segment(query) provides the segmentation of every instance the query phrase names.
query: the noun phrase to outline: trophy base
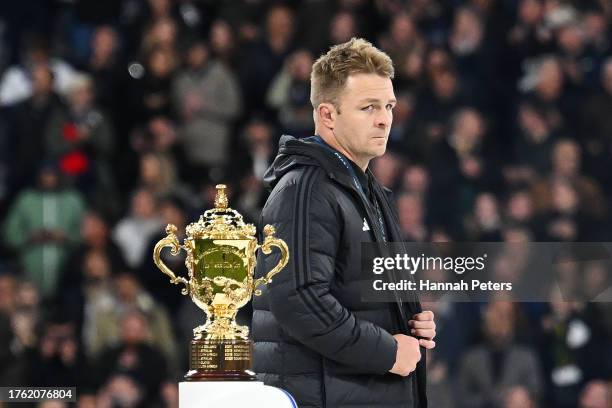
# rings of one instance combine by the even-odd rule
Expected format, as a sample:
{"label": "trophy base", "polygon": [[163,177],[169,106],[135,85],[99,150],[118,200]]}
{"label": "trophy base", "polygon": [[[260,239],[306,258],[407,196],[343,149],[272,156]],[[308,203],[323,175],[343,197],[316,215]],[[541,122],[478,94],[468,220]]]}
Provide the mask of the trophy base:
{"label": "trophy base", "polygon": [[251,371],[252,344],[250,340],[241,339],[225,340],[202,340],[193,339],[190,345],[190,370],[185,376],[185,381],[252,381],[256,380],[255,372]]}
{"label": "trophy base", "polygon": [[253,371],[245,370],[241,372],[233,372],[213,373],[204,371],[196,370],[190,370],[184,377],[186,381],[192,382],[203,381],[256,381],[257,379]]}

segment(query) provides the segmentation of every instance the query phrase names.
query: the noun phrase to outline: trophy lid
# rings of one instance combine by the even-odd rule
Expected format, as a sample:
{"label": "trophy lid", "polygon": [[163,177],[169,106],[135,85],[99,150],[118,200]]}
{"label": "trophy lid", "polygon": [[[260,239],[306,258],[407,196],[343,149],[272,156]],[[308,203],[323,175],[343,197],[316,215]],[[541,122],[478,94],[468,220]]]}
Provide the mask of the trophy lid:
{"label": "trophy lid", "polygon": [[189,224],[186,228],[186,233],[189,238],[235,239],[253,239],[256,232],[255,225],[245,223],[241,214],[237,211],[229,207],[228,198],[225,191],[227,187],[223,183],[216,185],[217,192],[214,202],[214,208],[208,210],[201,216],[197,222]]}

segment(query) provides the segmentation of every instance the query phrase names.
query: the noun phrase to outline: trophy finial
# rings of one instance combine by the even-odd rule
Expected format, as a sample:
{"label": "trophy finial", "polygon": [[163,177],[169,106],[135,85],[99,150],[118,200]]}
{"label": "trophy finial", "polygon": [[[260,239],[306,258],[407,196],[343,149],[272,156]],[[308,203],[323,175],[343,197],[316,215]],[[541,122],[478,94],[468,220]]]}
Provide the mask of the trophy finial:
{"label": "trophy finial", "polygon": [[223,184],[220,184],[216,185],[217,192],[214,203],[216,209],[220,209],[223,210],[227,209],[228,205],[228,199],[225,192],[226,187],[227,186]]}

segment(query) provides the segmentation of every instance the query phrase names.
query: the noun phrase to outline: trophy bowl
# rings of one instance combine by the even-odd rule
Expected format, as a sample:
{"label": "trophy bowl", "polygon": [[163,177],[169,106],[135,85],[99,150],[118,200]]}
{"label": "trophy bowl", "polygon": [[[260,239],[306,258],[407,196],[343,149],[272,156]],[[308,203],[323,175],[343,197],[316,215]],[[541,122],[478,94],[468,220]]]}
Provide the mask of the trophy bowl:
{"label": "trophy bowl", "polygon": [[[249,337],[249,327],[236,324],[236,316],[240,308],[246,305],[253,295],[259,295],[258,286],[270,283],[273,276],[288,264],[289,256],[286,242],[274,237],[275,229],[269,225],[264,226],[264,239],[260,246],[255,236],[256,230],[254,224],[246,224],[240,214],[229,207],[224,185],[218,185],[214,208],[206,211],[197,222],[188,225],[185,230],[186,236],[182,245],[176,234],[177,228],[170,223],[166,228],[167,236],[160,240],[154,248],[153,258],[157,267],[170,278],[171,283],[184,286],[181,294],[189,295],[194,303],[205,312],[207,318],[205,324],[194,328],[194,337],[190,345],[190,369],[185,378],[189,381],[224,380],[255,380],[255,375],[251,369],[252,343]],[[274,247],[280,249],[280,262],[262,278],[253,280],[257,249],[261,249],[265,255],[270,254]],[[171,248],[171,255],[177,255],[181,249],[188,253],[185,261],[189,279],[178,276],[163,263],[160,252],[167,247]]]}

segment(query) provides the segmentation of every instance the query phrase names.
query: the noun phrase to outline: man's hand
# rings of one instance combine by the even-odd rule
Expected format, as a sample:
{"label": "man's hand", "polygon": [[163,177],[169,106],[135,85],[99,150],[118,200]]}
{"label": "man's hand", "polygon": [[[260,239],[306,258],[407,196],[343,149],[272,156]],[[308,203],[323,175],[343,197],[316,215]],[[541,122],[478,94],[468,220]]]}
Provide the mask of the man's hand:
{"label": "man's hand", "polygon": [[424,311],[414,315],[413,320],[409,320],[408,324],[411,328],[411,335],[419,338],[419,344],[426,349],[433,349],[435,346],[435,341],[432,340],[436,335],[436,325],[434,321],[434,314],[430,311]]}
{"label": "man's hand", "polygon": [[397,350],[395,363],[391,369],[390,372],[404,377],[407,376],[416,369],[416,365],[420,361],[421,357],[419,342],[415,337],[408,336],[401,334],[397,334],[393,336],[397,342]]}

